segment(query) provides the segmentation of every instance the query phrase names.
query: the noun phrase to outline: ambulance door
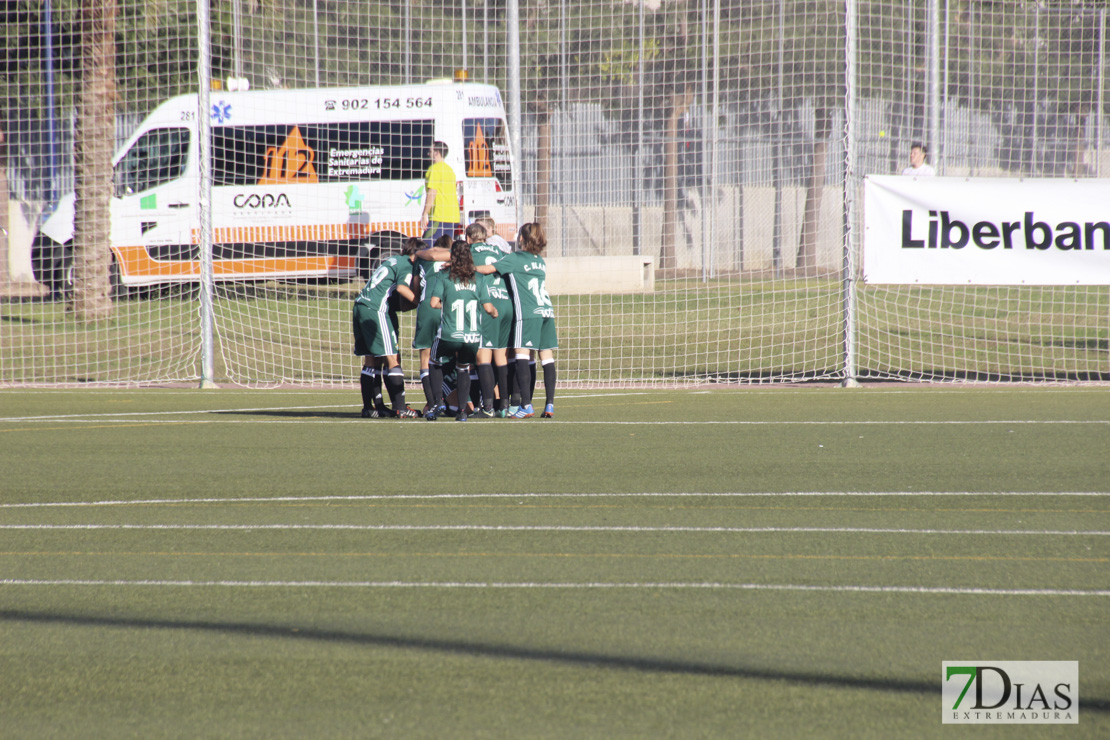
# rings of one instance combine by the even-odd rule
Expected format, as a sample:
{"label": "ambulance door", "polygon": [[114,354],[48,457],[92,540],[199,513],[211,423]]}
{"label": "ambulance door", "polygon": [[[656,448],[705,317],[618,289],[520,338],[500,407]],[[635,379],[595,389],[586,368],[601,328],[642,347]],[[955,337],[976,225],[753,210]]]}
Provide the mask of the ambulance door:
{"label": "ambulance door", "polygon": [[[116,250],[121,279],[126,285],[160,281],[159,277],[183,276],[191,270],[182,263],[196,258],[192,235],[196,219],[196,183],[186,176],[191,134],[190,129],[183,127],[154,128],[142,134],[118,161],[114,169],[114,197],[112,203],[112,244]],[[151,260],[176,262],[176,269],[160,270]]]}

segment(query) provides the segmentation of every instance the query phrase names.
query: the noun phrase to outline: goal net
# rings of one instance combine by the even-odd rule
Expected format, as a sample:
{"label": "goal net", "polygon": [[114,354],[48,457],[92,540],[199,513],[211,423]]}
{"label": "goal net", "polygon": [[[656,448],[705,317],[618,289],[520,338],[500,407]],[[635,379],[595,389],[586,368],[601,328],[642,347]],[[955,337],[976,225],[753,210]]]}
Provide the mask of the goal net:
{"label": "goal net", "polygon": [[[1110,376],[1110,287],[868,285],[862,281],[863,185],[866,176],[899,174],[909,163],[911,143],[921,142],[940,177],[1102,178],[1110,164],[1104,153],[1107,10],[1068,2],[705,0],[430,0],[219,0],[204,6],[181,0],[18,0],[8,5],[2,26],[9,62],[0,80],[0,220],[0,385],[194,383],[199,379],[249,386],[355,383],[361,362],[352,352],[351,303],[379,263],[421,230],[430,144],[447,142],[462,225],[487,216],[510,242],[523,222],[541,222],[547,234],[548,285],[558,325],[560,382],[596,385],[872,380],[1090,380]],[[399,315],[402,364],[414,369],[413,313]],[[211,271],[210,310],[201,282]],[[203,33],[197,7],[210,8]]]}

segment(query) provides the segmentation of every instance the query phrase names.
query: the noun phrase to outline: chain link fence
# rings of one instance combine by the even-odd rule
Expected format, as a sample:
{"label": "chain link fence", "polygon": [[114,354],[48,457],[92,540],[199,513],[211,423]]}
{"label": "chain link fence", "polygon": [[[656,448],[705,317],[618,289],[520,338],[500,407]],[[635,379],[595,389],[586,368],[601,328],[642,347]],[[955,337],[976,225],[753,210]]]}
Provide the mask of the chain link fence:
{"label": "chain link fence", "polygon": [[[655,0],[573,3],[568,0],[402,0],[356,3],[321,0],[234,0],[211,3],[198,21],[197,4],[175,0],[15,1],[5,8],[0,210],[5,229],[0,262],[2,384],[192,382],[202,373],[203,331],[194,281],[119,292],[95,317],[81,311],[73,245],[46,241],[43,227],[72,191],[90,187],[80,176],[83,116],[92,79],[110,108],[111,126],[94,134],[120,150],[156,106],[175,96],[198,93],[202,57],[212,102],[245,79],[253,92],[414,85],[466,70],[470,80],[497,86],[517,144],[515,193],[521,219],[545,224],[551,261],[566,260],[578,274],[555,300],[567,382],[598,383],[884,379],[1099,379],[1110,375],[1110,296],[1106,287],[875,287],[857,281],[860,219],[850,207],[868,174],[898,174],[907,164],[911,142],[924,142],[940,176],[1097,178],[1106,174],[1106,10],[1101,4],[954,0]],[[246,384],[350,383],[358,362],[350,356],[349,307],[359,280],[218,280],[214,290],[214,380]],[[115,266],[126,247],[110,222],[113,192],[103,192],[99,252]],[[634,257],[652,272],[635,290],[585,290],[585,283],[613,284]]]}

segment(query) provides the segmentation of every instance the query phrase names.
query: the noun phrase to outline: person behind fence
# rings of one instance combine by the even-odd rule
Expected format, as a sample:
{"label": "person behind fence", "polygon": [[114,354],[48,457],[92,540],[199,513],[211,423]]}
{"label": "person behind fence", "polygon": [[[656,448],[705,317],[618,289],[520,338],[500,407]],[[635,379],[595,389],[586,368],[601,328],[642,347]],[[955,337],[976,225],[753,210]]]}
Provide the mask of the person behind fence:
{"label": "person behind fence", "polygon": [[928,155],[928,148],[922,142],[913,142],[910,149],[909,159],[911,165],[903,169],[901,174],[907,176],[936,176],[936,169],[925,161]]}
{"label": "person behind fence", "polygon": [[454,236],[456,228],[460,223],[460,213],[457,195],[455,174],[445,160],[449,150],[447,144],[438,140],[433,143],[428,152],[432,162],[426,172],[425,181],[425,204],[418,226],[428,244],[433,244],[444,234]]}
{"label": "person behind fence", "polygon": [[[455,418],[459,421],[467,421],[466,401],[471,385],[470,369],[476,358],[481,336],[478,312],[479,307],[489,315],[496,316],[496,308],[482,295],[486,279],[476,274],[467,242],[459,241],[452,246],[448,273],[438,281],[430,300],[431,306],[441,310],[441,322],[431,350],[431,376],[433,392],[437,395],[425,417],[428,421],[435,421],[442,402],[443,364],[455,360],[457,372],[458,411]],[[493,392],[492,383],[482,389],[485,398],[492,398]],[[489,418],[493,415],[480,409],[473,415],[477,418]]]}
{"label": "person behind fence", "polygon": [[[415,251],[424,245],[419,238],[411,238],[406,241],[401,254],[386,258],[374,272],[355,300],[352,312],[354,343],[354,354],[363,357],[363,365],[360,375],[360,387],[363,403],[362,418],[414,418],[419,414],[407,405],[405,398],[405,377],[399,361],[397,305],[393,295],[399,295],[406,303],[399,310],[407,310],[416,304],[416,296],[410,288]],[[392,409],[385,407],[382,398],[383,381],[391,400]]]}

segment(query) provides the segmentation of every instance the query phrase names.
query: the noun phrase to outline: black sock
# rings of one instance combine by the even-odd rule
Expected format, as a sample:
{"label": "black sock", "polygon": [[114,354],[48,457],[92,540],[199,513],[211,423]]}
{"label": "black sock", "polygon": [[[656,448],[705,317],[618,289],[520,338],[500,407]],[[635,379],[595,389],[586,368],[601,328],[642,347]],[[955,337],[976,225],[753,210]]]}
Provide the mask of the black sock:
{"label": "black sock", "polygon": [[421,382],[427,402],[431,404],[434,398],[433,387],[429,367],[429,370],[421,372]]}
{"label": "black sock", "polygon": [[520,400],[518,406],[526,406],[531,404],[531,396],[529,392],[532,385],[530,374],[530,364],[527,358],[523,359],[519,358],[515,360],[516,372],[516,376],[519,386]]}
{"label": "black sock", "polygon": [[363,367],[359,376],[361,396],[364,410],[370,410],[374,408],[374,382],[376,375],[376,371],[370,367]]}
{"label": "black sock", "polygon": [[380,369],[374,368],[371,378],[371,383],[373,403],[373,407],[379,409],[384,409],[384,403],[382,397],[383,373]]}
{"label": "black sock", "polygon": [[476,409],[482,406],[483,402],[481,398],[481,386],[476,371],[472,370],[469,374],[470,380],[470,389],[469,396],[470,400],[474,405]]}
{"label": "black sock", "polygon": [[520,401],[520,390],[518,381],[516,375],[516,360],[508,362],[506,366],[507,380],[509,388],[509,405],[514,406],[518,406]]}
{"label": "black sock", "polygon": [[488,410],[492,409],[494,405],[494,370],[492,364],[487,363],[477,365],[478,376],[484,408]]}
{"label": "black sock", "polygon": [[508,379],[509,365],[496,365],[494,368],[499,395],[496,406],[499,410],[508,408],[509,404],[509,384]]}
{"label": "black sock", "polygon": [[535,389],[538,377],[536,362],[533,360],[529,362],[530,380],[530,384],[528,394],[528,404],[531,404],[535,394]]}
{"label": "black sock", "polygon": [[462,370],[458,371],[457,390],[459,413],[466,413],[467,398],[469,398],[471,386],[471,380],[469,370]]}
{"label": "black sock", "polygon": [[393,368],[387,374],[385,380],[385,384],[391,400],[393,411],[398,412],[406,407],[404,379],[404,375],[400,368]]}
{"label": "black sock", "polygon": [[428,401],[437,407],[442,401],[444,396],[443,391],[443,371],[442,366],[434,364],[429,367],[428,384],[431,390],[431,395]]}
{"label": "black sock", "polygon": [[556,381],[556,368],[554,360],[542,364],[545,387],[546,399],[546,405],[554,405]]}

